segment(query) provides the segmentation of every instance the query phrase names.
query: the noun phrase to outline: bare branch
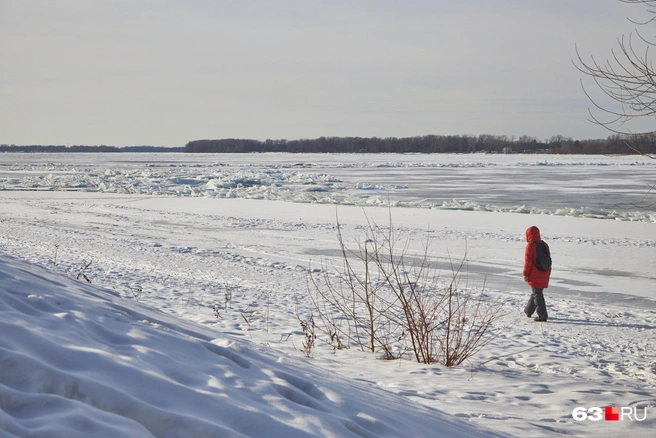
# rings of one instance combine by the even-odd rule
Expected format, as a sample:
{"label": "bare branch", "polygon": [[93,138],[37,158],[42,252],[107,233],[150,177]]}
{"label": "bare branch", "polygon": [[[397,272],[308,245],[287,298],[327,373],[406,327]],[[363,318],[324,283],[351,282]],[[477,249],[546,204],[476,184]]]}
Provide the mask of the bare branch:
{"label": "bare branch", "polygon": [[[578,70],[593,80],[597,88],[603,96],[617,103],[617,108],[604,104],[598,99],[593,97],[581,80],[581,87],[595,109],[609,116],[608,121],[594,115],[590,110],[590,120],[614,133],[623,134],[632,134],[627,127],[628,122],[640,118],[656,116],[656,71],[650,56],[650,49],[656,42],[644,37],[637,29],[627,36],[623,35],[617,39],[619,50],[611,49],[611,56],[602,64],[597,61],[594,56],[590,56],[589,60],[585,60],[576,45],[576,60],[572,62]],[[630,20],[637,25],[642,26],[652,23],[656,18],[656,9],[647,9],[652,18],[640,22]],[[636,3],[656,7],[656,1],[648,0],[619,0],[625,3]]]}

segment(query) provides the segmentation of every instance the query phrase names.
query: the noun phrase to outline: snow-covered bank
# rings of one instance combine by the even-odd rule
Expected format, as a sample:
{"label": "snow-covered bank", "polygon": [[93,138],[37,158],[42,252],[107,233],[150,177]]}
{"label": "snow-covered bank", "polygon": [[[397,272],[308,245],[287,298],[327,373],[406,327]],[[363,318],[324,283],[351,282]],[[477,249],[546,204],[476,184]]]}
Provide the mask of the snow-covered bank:
{"label": "snow-covered bank", "polygon": [[[447,369],[404,361],[386,362],[355,350],[334,352],[328,345],[318,345],[310,362],[347,379],[357,378],[500,432],[547,437],[552,431],[583,436],[603,430],[605,436],[618,436],[630,427],[635,436],[647,436],[653,422],[614,424],[610,434],[595,422],[575,423],[570,415],[574,407],[599,405],[656,406],[656,361],[654,339],[656,311],[653,306],[653,279],[654,247],[651,224],[475,212],[396,209],[392,211],[395,226],[418,250],[429,228],[437,257],[458,256],[468,249],[470,283],[481,286],[486,277],[488,293],[507,301],[508,315],[499,322],[501,336],[463,368]],[[312,311],[307,295],[308,270],[323,261],[338,261],[334,214],[338,214],[348,240],[359,237],[366,219],[361,208],[298,204],[254,200],[184,199],[62,192],[52,193],[4,193],[0,223],[0,249],[74,279],[87,261],[94,260],[85,273],[93,283],[107,287],[124,297],[207,326],[217,338],[233,335],[241,344],[266,346],[282,356],[303,357],[300,348],[303,338],[296,314],[307,318]],[[556,264],[553,286],[546,290],[551,322],[537,325],[520,313],[528,294],[519,267],[524,244],[521,233],[532,218],[552,244]],[[367,209],[368,217],[384,225],[388,209]],[[223,300],[226,288],[233,294],[228,307]]]}
{"label": "snow-covered bank", "polygon": [[278,354],[273,349],[223,336],[218,332],[119,297],[111,291],[69,279],[0,254],[0,431],[2,436],[77,437],[351,437],[419,437],[438,436],[459,437],[500,436],[366,383],[346,378],[313,365],[310,361]]}

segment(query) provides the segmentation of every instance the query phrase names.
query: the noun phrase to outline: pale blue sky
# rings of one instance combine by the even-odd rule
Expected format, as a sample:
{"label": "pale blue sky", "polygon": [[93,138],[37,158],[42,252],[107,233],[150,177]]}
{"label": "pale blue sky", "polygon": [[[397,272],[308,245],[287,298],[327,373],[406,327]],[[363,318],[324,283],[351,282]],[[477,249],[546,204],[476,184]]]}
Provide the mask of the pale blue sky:
{"label": "pale blue sky", "polygon": [[606,137],[611,133],[587,121],[590,104],[579,86],[582,75],[572,66],[576,43],[582,53],[605,60],[618,37],[636,28],[626,18],[644,19],[645,8],[612,0],[342,0],[322,1],[300,0],[262,1],[232,0],[0,0],[0,144],[81,144],[182,146],[189,140],[211,138],[293,139],[326,136],[389,136],[485,134],[547,138],[558,134],[578,139]]}

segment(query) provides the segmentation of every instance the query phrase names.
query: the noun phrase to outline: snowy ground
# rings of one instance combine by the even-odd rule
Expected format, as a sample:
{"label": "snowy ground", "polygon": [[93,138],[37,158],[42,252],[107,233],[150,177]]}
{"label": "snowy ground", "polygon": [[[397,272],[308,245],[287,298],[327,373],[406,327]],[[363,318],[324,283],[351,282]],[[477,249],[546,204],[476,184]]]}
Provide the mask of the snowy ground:
{"label": "snowy ground", "polygon": [[[103,436],[327,436],[484,436],[483,430],[517,436],[652,436],[656,423],[656,274],[656,208],[637,206],[656,170],[652,161],[634,157],[444,155],[360,155],[0,154],[0,310],[3,327],[0,347],[0,431],[19,436],[90,436],[89,430]],[[313,311],[308,296],[308,276],[323,263],[339,263],[336,214],[348,243],[362,238],[367,217],[386,225],[390,211],[399,236],[409,239],[410,251],[419,251],[428,233],[433,256],[441,260],[468,256],[468,287],[484,287],[488,296],[505,300],[507,313],[494,327],[500,336],[463,366],[452,368],[403,360],[387,361],[355,349],[338,351],[319,343],[308,359],[301,351],[303,336],[297,316],[307,319]],[[545,291],[551,320],[536,324],[521,313],[529,292],[520,275],[526,227],[538,225],[555,258],[551,287]],[[648,408],[645,421],[573,421],[573,408],[599,406]],[[93,283],[75,279],[88,261],[93,263],[83,272]],[[225,290],[233,294],[229,307],[225,307]]]}

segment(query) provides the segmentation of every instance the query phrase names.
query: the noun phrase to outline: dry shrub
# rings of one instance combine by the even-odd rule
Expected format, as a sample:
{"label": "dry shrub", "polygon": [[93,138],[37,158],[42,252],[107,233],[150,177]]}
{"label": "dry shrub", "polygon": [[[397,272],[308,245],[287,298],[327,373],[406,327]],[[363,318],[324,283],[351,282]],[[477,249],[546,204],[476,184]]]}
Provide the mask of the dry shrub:
{"label": "dry shrub", "polygon": [[503,302],[487,300],[482,290],[467,288],[465,267],[467,263],[466,252],[458,264],[451,263],[451,271],[446,280],[442,279],[437,264],[429,254],[430,238],[426,240],[423,251],[418,254],[409,252],[409,241],[400,244],[396,236],[390,213],[389,226],[380,227],[368,218],[363,238],[355,241],[355,250],[348,249],[343,237],[340,223],[337,218],[338,239],[341,252],[341,268],[323,263],[320,277],[311,276],[310,294],[318,316],[317,330],[323,335],[323,340],[338,349],[352,344],[366,351],[382,353],[384,358],[393,359],[409,353],[420,363],[440,363],[447,366],[458,365],[473,356],[496,336],[493,324],[501,315]]}

